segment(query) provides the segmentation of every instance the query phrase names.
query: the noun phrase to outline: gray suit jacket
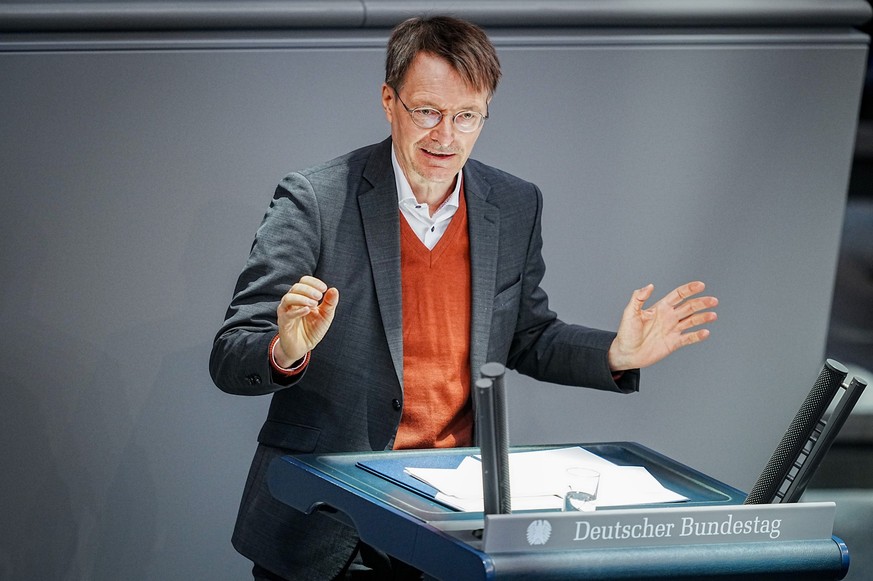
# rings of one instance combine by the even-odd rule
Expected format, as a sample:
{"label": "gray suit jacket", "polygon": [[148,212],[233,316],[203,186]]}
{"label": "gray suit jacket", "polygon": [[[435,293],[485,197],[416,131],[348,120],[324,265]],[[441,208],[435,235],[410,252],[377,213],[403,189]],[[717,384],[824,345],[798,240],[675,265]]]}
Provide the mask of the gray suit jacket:
{"label": "gray suit jacket", "polygon": [[[293,453],[365,451],[390,448],[402,414],[403,390],[399,210],[390,153],[391,141],[387,139],[316,167],[287,175],[278,187],[253,244],[250,257],[240,277],[225,322],[216,337],[209,367],[216,385],[227,393],[250,395],[273,393],[268,417],[258,437],[259,445],[247,482],[234,535],[234,546],[244,555],[276,573],[292,579],[332,578],[356,543],[354,531],[323,515],[305,516],[271,499],[264,480],[268,463],[278,455]],[[606,352],[615,334],[564,323],[548,308],[548,298],[539,285],[546,269],[541,254],[542,195],[535,185],[469,159],[464,169],[464,187],[468,212],[472,289],[471,365],[474,375],[483,363],[494,360],[543,381],[625,392],[637,390],[639,373],[626,373],[617,385],[607,367]],[[331,329],[313,352],[307,371],[289,382],[272,374],[267,357],[268,344],[276,332],[276,307],[281,296],[304,274],[311,274],[340,290],[340,300]]]}

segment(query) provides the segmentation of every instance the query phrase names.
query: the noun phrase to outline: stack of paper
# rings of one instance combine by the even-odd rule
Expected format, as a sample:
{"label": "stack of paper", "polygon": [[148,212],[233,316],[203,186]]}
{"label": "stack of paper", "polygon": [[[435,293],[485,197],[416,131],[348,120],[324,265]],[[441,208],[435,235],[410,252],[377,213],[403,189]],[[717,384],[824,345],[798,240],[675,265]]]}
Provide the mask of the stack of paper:
{"label": "stack of paper", "polygon": [[[532,510],[561,509],[563,505],[563,496],[568,487],[566,472],[567,468],[579,466],[594,469],[601,474],[596,507],[610,507],[683,501],[687,498],[663,487],[644,467],[616,465],[580,447],[512,453],[509,455],[511,503],[513,510]],[[483,511],[483,493],[481,463],[477,456],[467,456],[456,469],[406,468],[407,473],[438,490],[436,499],[461,511]]]}

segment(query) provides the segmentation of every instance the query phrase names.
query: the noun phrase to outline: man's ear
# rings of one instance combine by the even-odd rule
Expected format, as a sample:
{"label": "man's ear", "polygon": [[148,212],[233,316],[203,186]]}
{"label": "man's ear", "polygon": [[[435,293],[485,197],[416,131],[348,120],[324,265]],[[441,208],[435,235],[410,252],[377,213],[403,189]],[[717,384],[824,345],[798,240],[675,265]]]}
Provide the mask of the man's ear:
{"label": "man's ear", "polygon": [[383,83],[382,88],[381,97],[383,110],[389,123],[392,123],[393,111],[392,105],[394,100],[394,94],[392,89],[385,83]]}

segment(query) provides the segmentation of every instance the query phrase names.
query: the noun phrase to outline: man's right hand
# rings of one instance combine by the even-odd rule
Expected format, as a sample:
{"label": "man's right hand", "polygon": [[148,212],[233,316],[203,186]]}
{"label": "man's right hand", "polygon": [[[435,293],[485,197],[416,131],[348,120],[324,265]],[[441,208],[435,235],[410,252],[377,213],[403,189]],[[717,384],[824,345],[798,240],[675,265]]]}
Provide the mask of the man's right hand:
{"label": "man's right hand", "polygon": [[331,324],[339,298],[339,291],[335,288],[329,288],[323,281],[311,276],[303,276],[299,282],[295,283],[281,299],[277,309],[278,329],[279,339],[274,348],[275,361],[282,367],[289,368],[317,345],[325,335]]}

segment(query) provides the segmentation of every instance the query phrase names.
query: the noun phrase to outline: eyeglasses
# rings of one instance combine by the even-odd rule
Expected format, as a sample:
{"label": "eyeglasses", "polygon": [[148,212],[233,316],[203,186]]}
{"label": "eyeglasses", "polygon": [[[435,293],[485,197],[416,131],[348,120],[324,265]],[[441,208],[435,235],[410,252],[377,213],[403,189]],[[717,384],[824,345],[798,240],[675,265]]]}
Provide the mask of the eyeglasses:
{"label": "eyeglasses", "polygon": [[[431,129],[437,126],[442,121],[444,114],[436,108],[424,106],[411,109],[404,103],[396,89],[391,88],[404,108],[410,115],[414,124],[423,129]],[[452,117],[453,125],[460,131],[466,133],[470,133],[475,131],[480,128],[488,117],[488,113],[484,114],[474,111],[460,111]]]}

